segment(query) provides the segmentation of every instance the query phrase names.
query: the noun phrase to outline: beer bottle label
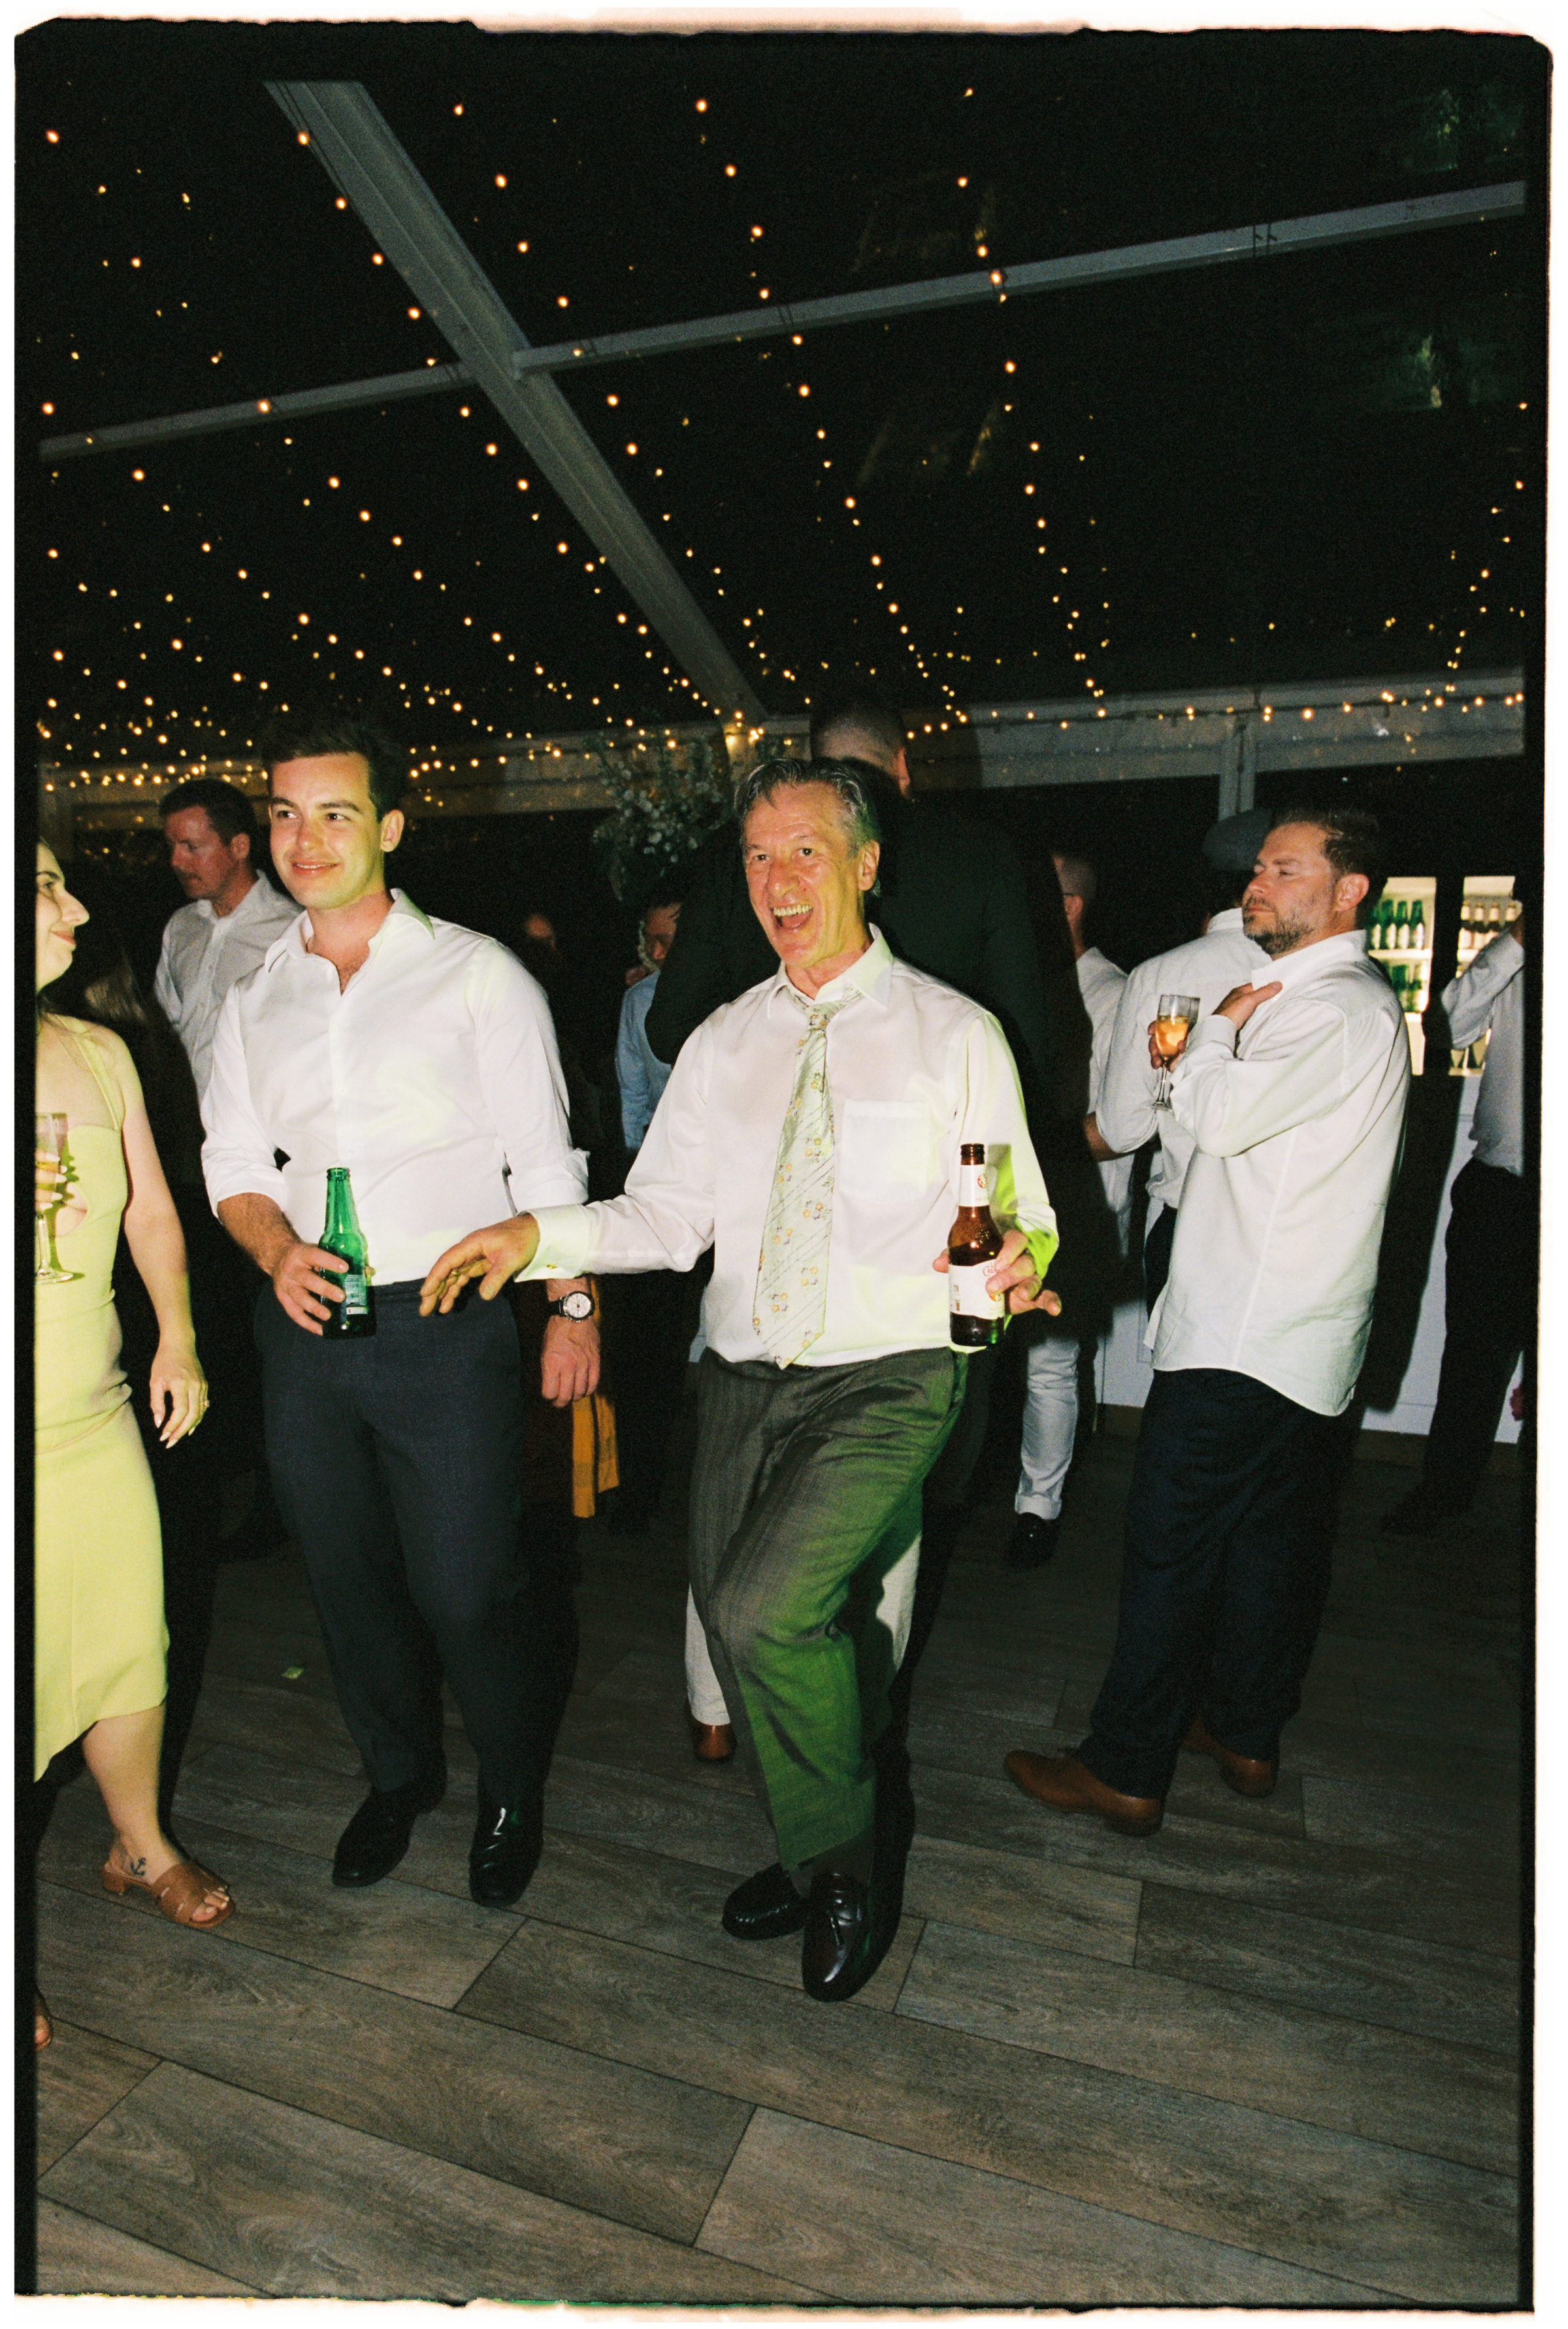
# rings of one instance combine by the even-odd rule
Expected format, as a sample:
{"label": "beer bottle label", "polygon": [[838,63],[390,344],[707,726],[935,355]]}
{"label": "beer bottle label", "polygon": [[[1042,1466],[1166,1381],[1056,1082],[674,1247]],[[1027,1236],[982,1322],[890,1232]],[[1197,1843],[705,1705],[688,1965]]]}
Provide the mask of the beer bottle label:
{"label": "beer bottle label", "polygon": [[960,1164],[958,1202],[961,1208],[984,1210],[989,1204],[988,1174],[986,1165],[963,1163]]}
{"label": "beer bottle label", "polygon": [[364,1315],[368,1309],[367,1285],[363,1271],[351,1268],[341,1279],[343,1294],[342,1310],[343,1317]]}
{"label": "beer bottle label", "polygon": [[997,1265],[994,1257],[980,1264],[949,1266],[950,1315],[992,1322],[1001,1319],[1004,1314],[1004,1298],[991,1294],[988,1289],[986,1280]]}

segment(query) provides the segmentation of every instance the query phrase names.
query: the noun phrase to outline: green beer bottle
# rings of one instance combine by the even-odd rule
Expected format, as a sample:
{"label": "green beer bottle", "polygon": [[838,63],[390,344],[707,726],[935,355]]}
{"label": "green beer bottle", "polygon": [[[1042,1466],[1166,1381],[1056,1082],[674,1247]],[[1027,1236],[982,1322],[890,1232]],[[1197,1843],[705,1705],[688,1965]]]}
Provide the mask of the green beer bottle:
{"label": "green beer bottle", "polygon": [[369,1282],[367,1249],[355,1208],[348,1167],[328,1167],[325,1223],[318,1243],[324,1250],[348,1262],[348,1269],[339,1279],[344,1295],[342,1304],[327,1304],[330,1315],[323,1328],[324,1336],[348,1338],[371,1335],[376,1332],[372,1291]]}

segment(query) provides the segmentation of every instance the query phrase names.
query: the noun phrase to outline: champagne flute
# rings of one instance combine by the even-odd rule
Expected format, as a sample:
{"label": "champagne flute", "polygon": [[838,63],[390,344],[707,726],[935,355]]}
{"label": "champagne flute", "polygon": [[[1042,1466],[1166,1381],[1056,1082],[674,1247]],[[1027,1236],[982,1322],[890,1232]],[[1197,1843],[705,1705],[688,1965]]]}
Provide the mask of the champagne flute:
{"label": "champagne flute", "polygon": [[1170,1108],[1170,1064],[1181,1055],[1200,1008],[1199,997],[1168,993],[1160,995],[1152,1041],[1163,1061],[1159,1072],[1156,1107]]}
{"label": "champagne flute", "polygon": [[65,1176],[62,1167],[68,1128],[68,1116],[63,1112],[35,1113],[35,1164],[47,1162],[53,1166],[53,1202],[41,1209],[35,1204],[35,1282],[61,1284],[72,1281],[81,1275],[61,1268],[56,1245],[56,1220],[62,1202]]}

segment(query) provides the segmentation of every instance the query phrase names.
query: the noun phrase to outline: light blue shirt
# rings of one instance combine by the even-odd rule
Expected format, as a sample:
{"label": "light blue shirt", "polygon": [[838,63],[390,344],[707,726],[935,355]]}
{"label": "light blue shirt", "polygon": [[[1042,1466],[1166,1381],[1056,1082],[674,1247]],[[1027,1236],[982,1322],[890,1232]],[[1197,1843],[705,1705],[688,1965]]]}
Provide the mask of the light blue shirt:
{"label": "light blue shirt", "polygon": [[645,1023],[660,975],[655,970],[627,990],[622,1004],[615,1057],[624,1144],[631,1150],[640,1147],[671,1074],[671,1067],[653,1055],[645,1035]]}

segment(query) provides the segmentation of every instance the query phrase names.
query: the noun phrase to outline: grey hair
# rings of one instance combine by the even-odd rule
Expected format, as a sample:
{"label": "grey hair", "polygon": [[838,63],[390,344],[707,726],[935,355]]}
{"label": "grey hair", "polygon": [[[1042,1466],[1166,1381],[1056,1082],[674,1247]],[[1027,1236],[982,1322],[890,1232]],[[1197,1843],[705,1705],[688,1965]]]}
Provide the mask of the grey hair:
{"label": "grey hair", "polygon": [[881,831],[876,809],[861,773],[847,763],[829,759],[822,760],[781,759],[761,762],[741,779],[736,793],[736,817],[743,832],[747,816],[756,806],[788,788],[810,785],[824,786],[838,796],[848,847],[852,855],[869,844],[881,841]]}

